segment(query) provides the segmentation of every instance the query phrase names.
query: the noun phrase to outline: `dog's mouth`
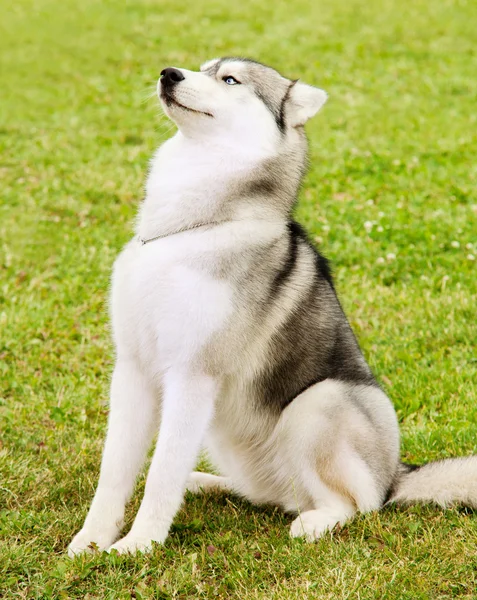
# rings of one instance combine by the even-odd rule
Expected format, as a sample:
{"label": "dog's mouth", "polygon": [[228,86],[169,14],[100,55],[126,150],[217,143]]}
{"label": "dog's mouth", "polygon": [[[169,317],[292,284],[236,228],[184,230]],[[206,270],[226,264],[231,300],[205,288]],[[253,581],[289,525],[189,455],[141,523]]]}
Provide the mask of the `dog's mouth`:
{"label": "dog's mouth", "polygon": [[170,91],[166,91],[162,86],[161,89],[160,96],[167,106],[174,105],[184,110],[195,113],[204,115],[213,118],[213,116],[210,112],[203,111],[189,107],[179,102]]}

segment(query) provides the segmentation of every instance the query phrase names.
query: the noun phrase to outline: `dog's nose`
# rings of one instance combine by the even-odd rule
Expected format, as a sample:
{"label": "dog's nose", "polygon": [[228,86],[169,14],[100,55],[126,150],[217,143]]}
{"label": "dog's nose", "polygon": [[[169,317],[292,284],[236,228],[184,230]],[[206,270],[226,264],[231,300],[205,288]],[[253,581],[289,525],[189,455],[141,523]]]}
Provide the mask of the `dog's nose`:
{"label": "dog's nose", "polygon": [[172,86],[181,81],[185,79],[185,78],[181,71],[175,68],[170,67],[162,70],[161,73],[161,84],[165,86]]}

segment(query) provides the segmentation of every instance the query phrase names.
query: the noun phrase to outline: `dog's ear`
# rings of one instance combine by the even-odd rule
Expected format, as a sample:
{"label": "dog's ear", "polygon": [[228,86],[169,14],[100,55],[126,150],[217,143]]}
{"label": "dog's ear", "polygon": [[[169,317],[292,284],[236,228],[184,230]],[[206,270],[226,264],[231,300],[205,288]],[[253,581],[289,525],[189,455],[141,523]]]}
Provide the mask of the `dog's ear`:
{"label": "dog's ear", "polygon": [[328,96],[326,92],[318,88],[297,81],[290,87],[287,104],[287,120],[292,127],[302,126],[319,111],[326,101]]}
{"label": "dog's ear", "polygon": [[215,58],[203,63],[200,67],[200,71],[203,72],[214,67],[220,60],[220,58]]}

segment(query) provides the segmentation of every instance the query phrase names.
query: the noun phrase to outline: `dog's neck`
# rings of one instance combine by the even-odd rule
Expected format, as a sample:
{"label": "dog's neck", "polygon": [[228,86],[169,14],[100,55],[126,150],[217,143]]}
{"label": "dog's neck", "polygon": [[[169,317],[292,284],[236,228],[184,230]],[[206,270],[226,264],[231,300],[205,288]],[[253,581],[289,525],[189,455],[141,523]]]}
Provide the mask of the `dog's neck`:
{"label": "dog's neck", "polygon": [[212,144],[201,143],[183,137],[179,132],[159,148],[152,161],[151,168],[146,187],[146,196],[138,214],[137,234],[145,239],[192,227],[198,223],[219,222],[256,218],[273,220],[286,219],[288,209],[269,202],[247,202],[244,196],[244,187],[251,184],[261,163],[265,165],[266,157],[251,156],[239,149],[224,149]]}

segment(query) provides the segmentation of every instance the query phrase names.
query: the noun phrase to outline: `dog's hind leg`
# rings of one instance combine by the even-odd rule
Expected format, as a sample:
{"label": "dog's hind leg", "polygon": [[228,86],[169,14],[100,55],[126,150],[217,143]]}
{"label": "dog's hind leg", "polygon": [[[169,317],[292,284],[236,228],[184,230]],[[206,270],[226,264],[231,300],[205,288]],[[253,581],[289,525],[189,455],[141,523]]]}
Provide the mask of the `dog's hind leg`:
{"label": "dog's hind leg", "polygon": [[396,417],[389,401],[381,390],[377,387],[327,380],[314,385],[296,398],[283,412],[276,430],[275,442],[283,481],[290,480],[289,491],[285,492],[283,504],[287,510],[297,512],[299,516],[292,522],[290,534],[294,537],[304,536],[310,541],[318,538],[339,523],[343,524],[358,512],[366,512],[380,508],[394,477],[399,461],[399,443]]}
{"label": "dog's hind leg", "polygon": [[342,448],[332,460],[317,460],[314,470],[305,475],[305,485],[311,498],[311,503],[316,508],[299,513],[298,517],[291,524],[290,533],[291,537],[304,537],[309,541],[313,541],[321,537],[325,532],[333,529],[338,523],[342,525],[354,516],[358,510],[365,512],[379,508],[381,504],[381,500],[371,473],[365,464],[353,452]]}
{"label": "dog's hind leg", "polygon": [[335,505],[332,509],[324,507],[319,509],[306,511],[300,514],[292,523],[290,529],[290,533],[291,537],[304,537],[307,541],[312,542],[318,539],[327,531],[331,531],[338,523],[343,524],[353,515],[345,510],[340,512]]}

